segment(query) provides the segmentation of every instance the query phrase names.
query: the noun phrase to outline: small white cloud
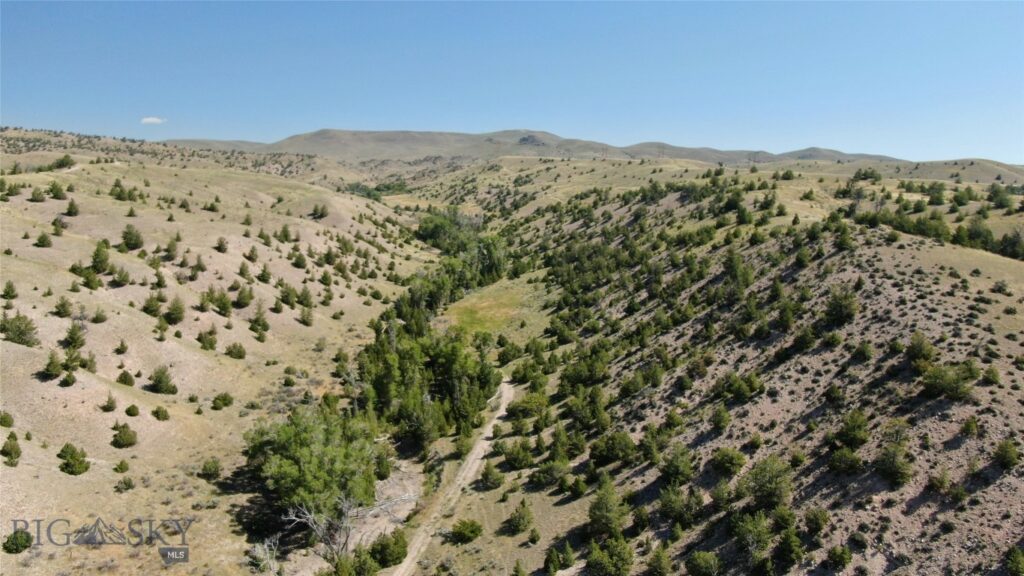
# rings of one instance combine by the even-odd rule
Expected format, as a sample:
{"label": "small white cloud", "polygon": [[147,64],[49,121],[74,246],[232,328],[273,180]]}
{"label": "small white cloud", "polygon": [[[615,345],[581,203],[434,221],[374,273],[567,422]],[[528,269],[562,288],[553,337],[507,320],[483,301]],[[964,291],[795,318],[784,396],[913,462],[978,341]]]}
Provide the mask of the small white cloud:
{"label": "small white cloud", "polygon": [[168,119],[152,116],[148,116],[141,119],[141,124],[146,125],[158,125],[166,123]]}

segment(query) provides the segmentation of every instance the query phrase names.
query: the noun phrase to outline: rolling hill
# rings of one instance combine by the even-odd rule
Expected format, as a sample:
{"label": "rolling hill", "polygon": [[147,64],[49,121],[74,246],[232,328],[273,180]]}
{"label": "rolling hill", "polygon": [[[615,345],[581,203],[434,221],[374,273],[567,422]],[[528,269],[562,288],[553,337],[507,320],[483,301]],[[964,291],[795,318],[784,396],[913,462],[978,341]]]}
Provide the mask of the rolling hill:
{"label": "rolling hill", "polygon": [[687,159],[713,163],[740,164],[786,160],[815,160],[848,161],[862,159],[890,162],[897,159],[878,155],[852,154],[818,148],[811,148],[780,154],[758,151],[730,151],[707,148],[685,148],[657,142],[650,142],[621,147],[590,141],[564,138],[547,132],[526,130],[510,130],[479,134],[441,132],[324,130],[288,137],[278,142],[266,144],[247,142],[204,140],[172,140],[167,143],[183,146],[219,150],[234,149],[251,152],[281,152],[318,155],[354,163],[370,160],[393,160],[410,161],[433,156],[485,160],[506,156],[520,156],[566,158],[605,158],[628,159],[654,158]]}
{"label": "rolling hill", "polygon": [[4,308],[0,346],[0,423],[6,435],[0,472],[0,540],[12,540],[11,520],[45,513],[90,536],[89,525],[120,529],[135,516],[189,520],[190,563],[165,568],[154,546],[9,547],[0,557],[3,574],[107,573],[342,575],[506,574],[626,576],[684,574],[1008,574],[1024,530],[1024,467],[1019,458],[1024,428],[1024,169],[986,160],[915,162],[813,149],[777,155],[639,144],[631,151],[524,130],[488,134],[315,132],[273,144],[127,141],[59,132],[0,130],[0,289]]}

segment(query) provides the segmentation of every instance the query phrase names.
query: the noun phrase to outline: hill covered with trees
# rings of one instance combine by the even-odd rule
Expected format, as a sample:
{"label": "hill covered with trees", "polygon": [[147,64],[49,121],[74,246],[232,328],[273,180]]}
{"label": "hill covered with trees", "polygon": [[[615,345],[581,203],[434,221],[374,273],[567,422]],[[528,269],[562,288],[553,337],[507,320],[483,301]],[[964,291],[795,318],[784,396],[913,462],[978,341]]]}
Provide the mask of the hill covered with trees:
{"label": "hill covered with trees", "polygon": [[[946,573],[1022,573],[1024,471],[1018,462],[1024,417],[1022,337],[1024,177],[1012,167],[981,161],[913,164],[889,159],[790,157],[731,165],[676,159],[500,157],[385,175],[387,163],[364,172],[310,155],[299,173],[254,169],[262,152],[193,151],[164,144],[110,142],[72,135],[18,132],[3,159],[3,412],[5,517],[26,513],[42,503],[28,488],[40,477],[60,488],[59,507],[77,519],[132,505],[197,518],[193,559],[217,573],[354,574],[629,574]],[[24,547],[24,535],[4,533],[6,558],[27,573],[51,573],[72,565]],[[155,554],[104,556],[86,553],[77,566],[135,574],[160,564]]]}

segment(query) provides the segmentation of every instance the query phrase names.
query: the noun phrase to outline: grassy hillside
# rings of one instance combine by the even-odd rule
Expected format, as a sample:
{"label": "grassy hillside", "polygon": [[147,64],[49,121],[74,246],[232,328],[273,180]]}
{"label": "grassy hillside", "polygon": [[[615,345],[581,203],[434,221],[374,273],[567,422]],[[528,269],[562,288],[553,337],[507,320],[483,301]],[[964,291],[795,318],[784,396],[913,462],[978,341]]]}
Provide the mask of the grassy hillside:
{"label": "grassy hillside", "polygon": [[[450,202],[484,218],[515,248],[514,269],[541,271],[551,292],[545,303],[550,325],[524,359],[509,363],[520,400],[540,407],[513,413],[495,436],[490,462],[504,477],[497,489],[479,484],[448,511],[452,530],[465,521],[480,523],[482,535],[468,545],[436,538],[421,560],[424,570],[514,572],[566,568],[566,545],[577,569],[599,574],[698,572],[684,567],[701,553],[714,553],[726,572],[841,572],[834,561],[862,573],[999,573],[1007,550],[1020,543],[1022,517],[1014,495],[1022,489],[1019,467],[1004,468],[1022,433],[1020,293],[1024,276],[1019,260],[924,238],[918,233],[860,226],[849,216],[884,210],[944,221],[951,242],[958,226],[1014,236],[1022,225],[1019,188],[1006,203],[989,192],[1021,177],[1014,168],[979,162],[912,164],[787,162],[715,176],[713,167],[666,161],[575,161],[508,158],[417,185],[411,198],[387,198],[395,206]],[[452,306],[449,317],[469,330],[495,327],[514,296],[494,286]],[[599,528],[595,502],[602,502],[605,482],[623,503],[617,529]],[[523,530],[507,527],[524,501],[532,519]],[[938,182],[945,184],[942,199],[919,188]],[[763,503],[757,501],[762,482],[776,488]],[[880,177],[850,180],[871,167]],[[914,360],[917,348],[926,349],[927,362]],[[822,530],[810,518],[828,517]],[[772,483],[763,478],[777,461]]]}
{"label": "grassy hillside", "polygon": [[[1018,462],[1024,423],[1024,238],[1024,169],[983,160],[917,163],[812,150],[771,157],[720,159],[602,157],[547,133],[497,133],[472,156],[448,158],[477,136],[321,133],[308,150],[182,146],[6,128],[0,208],[5,339],[0,344],[0,408],[9,439],[0,471],[1,519],[38,515],[121,522],[136,516],[192,518],[189,564],[168,569],[175,573],[392,574],[862,574],[1013,573],[1009,552],[1024,545],[1024,468]],[[0,555],[3,573],[151,573],[162,564],[152,548],[73,547]],[[341,160],[311,154],[332,145]]]}
{"label": "grassy hillside", "polygon": [[[235,572],[245,565],[246,538],[239,528],[250,495],[225,480],[242,461],[243,434],[261,419],[275,420],[306,396],[338,391],[343,381],[331,373],[338,350],[353,354],[372,336],[367,325],[402,290],[401,279],[424,267],[433,258],[413,240],[403,221],[379,203],[286,179],[216,165],[209,160],[166,166],[118,155],[113,162],[97,164],[87,153],[75,153],[76,166],[58,171],[4,176],[6,194],[1,205],[3,276],[18,296],[6,299],[5,318],[23,315],[37,328],[34,346],[3,342],[2,382],[3,410],[11,415],[22,454],[16,467],[5,467],[1,477],[4,518],[63,517],[78,526],[97,516],[112,521],[137,517],[193,517],[197,523],[190,533],[196,569],[218,573]],[[49,557],[43,550],[18,558],[18,573],[53,573],[57,569],[135,574],[155,570],[161,563],[155,553],[119,552]],[[75,477],[59,471],[57,453],[67,441],[86,451],[90,469]],[[167,366],[177,393],[160,395],[146,390],[147,381],[159,366]],[[113,424],[126,422],[139,438],[133,447],[112,447]],[[97,273],[71,272],[76,263],[90,269],[97,245],[109,243],[107,267]],[[122,232],[130,224],[143,235],[141,248],[123,248]],[[199,478],[204,462],[219,460],[222,478]],[[73,324],[82,327],[85,343],[76,347],[63,341]],[[160,326],[176,299],[184,305],[182,319]],[[30,154],[4,154],[5,166],[32,164]],[[54,377],[42,374],[51,350],[62,364]],[[150,413],[165,407],[170,419],[161,422]],[[115,488],[128,477],[135,485],[128,491]],[[324,217],[311,218],[315,207],[327,207]],[[121,460],[128,463],[128,472],[114,471]],[[137,417],[125,414],[130,405],[137,407]],[[135,385],[124,385],[123,374],[129,374]],[[86,276],[99,279],[91,290]],[[86,358],[80,367],[68,358]],[[267,327],[252,325],[259,316]]]}

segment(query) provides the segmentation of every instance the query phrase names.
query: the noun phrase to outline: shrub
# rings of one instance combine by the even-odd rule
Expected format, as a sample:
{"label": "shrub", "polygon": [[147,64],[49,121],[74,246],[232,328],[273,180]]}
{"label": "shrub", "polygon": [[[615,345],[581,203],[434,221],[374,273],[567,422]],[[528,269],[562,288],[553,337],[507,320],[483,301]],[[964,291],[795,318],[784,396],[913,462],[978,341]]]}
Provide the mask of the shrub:
{"label": "shrub", "polygon": [[728,511],[735,498],[735,495],[728,481],[723,479],[721,480],[711,489],[710,494],[712,501],[713,508],[717,511]]}
{"label": "shrub", "polygon": [[898,487],[904,485],[913,476],[913,470],[907,454],[906,448],[900,443],[893,442],[884,446],[875,461],[875,467],[879,474],[891,482],[894,486]]}
{"label": "shrub", "polygon": [[228,345],[225,351],[226,355],[232,358],[237,359],[244,359],[246,356],[246,351],[243,345],[239,343],[233,343]]}
{"label": "shrub", "polygon": [[856,409],[847,414],[844,418],[842,426],[836,434],[836,439],[850,449],[855,450],[867,442],[869,438],[868,424],[868,420],[863,411]]}
{"label": "shrub", "polygon": [[200,344],[201,350],[215,350],[217,344],[216,327],[211,325],[209,329],[201,332],[197,335],[197,340]]}
{"label": "shrub", "polygon": [[208,481],[213,481],[219,478],[221,474],[221,465],[219,459],[214,457],[203,462],[201,469],[197,475],[202,478]]}
{"label": "shrub", "polygon": [[514,470],[519,470],[533,466],[534,462],[529,441],[523,438],[513,444],[504,450],[505,463]]}
{"label": "shrub", "polygon": [[130,477],[123,477],[115,484],[114,488],[115,492],[120,493],[126,492],[135,488],[134,480]]}
{"label": "shrub", "polygon": [[16,434],[12,431],[8,436],[2,447],[0,447],[0,456],[3,456],[5,460],[5,464],[11,467],[17,466],[19,460],[21,455],[21,449]]}
{"label": "shrub", "polygon": [[852,360],[859,362],[865,362],[871,360],[874,355],[874,348],[870,342],[866,341],[861,341],[855,349],[852,355]]}
{"label": "shrub", "polygon": [[788,502],[792,492],[792,472],[788,464],[778,456],[772,455],[755,463],[743,480],[743,488],[752,498],[756,506],[760,508],[771,508]]}
{"label": "shrub", "polygon": [[112,412],[116,410],[117,404],[112,394],[108,393],[108,397],[105,403],[100,406],[100,409],[104,412]]}
{"label": "shrub", "polygon": [[211,408],[214,410],[220,410],[224,408],[229,407],[233,404],[233,398],[231,394],[224,392],[225,393],[220,393],[215,396],[212,402]]}
{"label": "shrub", "polygon": [[1007,554],[1006,563],[1007,572],[1012,576],[1024,576],[1024,550],[1017,546],[1012,546]]}
{"label": "shrub", "polygon": [[861,458],[852,450],[846,447],[842,447],[834,452],[830,458],[829,463],[829,468],[834,472],[842,474],[854,474],[860,471],[863,465]]}
{"label": "shrub", "polygon": [[806,511],[804,515],[804,520],[807,531],[810,535],[814,536],[818,535],[827,527],[830,522],[830,515],[826,509],[819,507],[815,507]]}
{"label": "shrub", "polygon": [[136,405],[132,404],[126,408],[125,412],[127,416],[131,417],[135,417],[139,414],[139,410]]}
{"label": "shrub", "polygon": [[509,404],[507,411],[509,418],[514,419],[535,417],[540,415],[548,405],[548,399],[547,395],[540,393],[529,393],[521,398],[514,401]]}
{"label": "shrub", "polygon": [[351,556],[341,556],[335,562],[333,573],[338,575],[347,576],[359,576],[376,574],[381,570],[381,566],[376,562],[370,554],[369,550],[361,546],[357,546]]}
{"label": "shrub", "polygon": [[741,402],[745,402],[754,396],[764,391],[765,387],[757,373],[753,372],[740,376],[734,372],[730,372],[720,379],[714,386],[713,393],[724,398]]}
{"label": "shrub", "polygon": [[474,541],[482,532],[482,527],[480,523],[473,520],[465,519],[456,522],[449,534],[449,539],[456,544],[464,544]]}
{"label": "shrub", "polygon": [[979,426],[977,416],[972,415],[965,420],[960,429],[960,434],[969,437],[974,437],[978,435],[979,431]]}
{"label": "shrub", "polygon": [[135,250],[143,246],[144,242],[141,234],[133,225],[128,224],[122,232],[122,242],[124,247],[128,250]]}
{"label": "shrub", "polygon": [[847,546],[836,546],[828,550],[827,557],[828,564],[837,570],[843,570],[852,560],[852,554],[850,550]]}
{"label": "shrub", "polygon": [[70,475],[80,475],[88,471],[90,464],[86,459],[87,455],[85,451],[76,447],[69,443],[66,443],[58,454],[58,457],[62,462],[58,468],[63,472]]}
{"label": "shrub", "polygon": [[905,350],[905,357],[916,373],[921,374],[927,371],[937,354],[935,348],[926,338],[921,332],[915,332],[911,337],[910,341]]}
{"label": "shrub", "polygon": [[689,449],[685,446],[681,444],[676,444],[670,451],[661,467],[661,474],[666,483],[671,484],[676,484],[688,482],[694,477],[694,468],[692,455]]}
{"label": "shrub", "polygon": [[1019,462],[1020,457],[1018,448],[1011,439],[1005,439],[998,444],[994,453],[994,459],[997,464],[1005,470],[1009,470],[1015,467]]}
{"label": "shrub", "polygon": [[14,423],[14,419],[12,415],[8,412],[4,411],[0,411],[0,426],[8,428],[12,427]]}
{"label": "shrub", "polygon": [[731,421],[731,417],[724,403],[719,403],[714,409],[711,418],[712,425],[715,431],[720,432],[724,431]]}
{"label": "shrub", "polygon": [[690,576],[719,576],[722,572],[722,568],[721,563],[717,555],[713,552],[696,551],[687,558],[685,563],[687,571]]}
{"label": "shrub", "polygon": [[651,555],[647,563],[647,573],[651,576],[669,576],[673,573],[671,560],[663,544],[657,547]]}
{"label": "shrub", "polygon": [[12,532],[5,540],[3,544],[3,551],[9,554],[18,554],[31,547],[33,542],[33,537],[27,530],[19,529]]}
{"label": "shrub", "polygon": [[758,560],[763,557],[772,539],[772,534],[768,519],[762,510],[752,514],[744,514],[737,519],[733,528],[733,533],[739,547],[747,554],[748,560],[751,564],[755,564]]}
{"label": "shrub", "polygon": [[374,475],[377,480],[385,480],[389,478],[391,474],[391,461],[388,453],[382,451],[377,453],[374,459]]}
{"label": "shrub", "polygon": [[403,561],[407,553],[408,543],[403,529],[397,529],[389,534],[382,534],[370,545],[370,554],[380,567],[385,568],[399,564]]}
{"label": "shrub", "polygon": [[703,511],[703,498],[692,487],[684,493],[678,486],[669,486],[661,491],[659,498],[659,513],[665,518],[682,527],[688,527],[693,525],[701,518]]}
{"label": "shrub", "polygon": [[1000,375],[998,370],[994,366],[990,366],[985,369],[982,375],[981,379],[981,383],[989,386],[994,385],[998,385],[1000,382]]}
{"label": "shrub", "polygon": [[506,521],[505,527],[509,534],[519,534],[529,528],[533,520],[532,513],[525,499],[520,502]]}
{"label": "shrub", "polygon": [[167,366],[159,366],[150,376],[148,390],[155,393],[162,394],[168,394],[172,395],[177,393],[177,387],[173,383]]}
{"label": "shrub", "polygon": [[159,421],[164,421],[169,420],[170,417],[168,411],[162,406],[157,406],[151,413],[154,418]]}
{"label": "shrub", "polygon": [[784,530],[780,537],[776,552],[784,570],[800,563],[806,554],[805,548],[795,529],[791,527]]}
{"label": "shrub", "polygon": [[112,429],[116,431],[110,445],[120,449],[134,446],[137,442],[137,433],[130,428],[127,424],[115,423]]}
{"label": "shrub", "polygon": [[560,479],[564,477],[568,471],[568,467],[565,460],[548,460],[539,466],[535,471],[530,474],[529,479],[530,483],[537,487],[546,487],[558,483]]}
{"label": "shrub", "polygon": [[855,293],[847,287],[832,289],[826,306],[825,315],[826,322],[834,326],[841,326],[853,320],[857,312],[859,307]]}
{"label": "shrub", "polygon": [[135,382],[134,377],[131,373],[126,370],[122,370],[119,374],[116,380],[118,383],[129,387],[134,386]]}
{"label": "shrub", "polygon": [[33,321],[19,312],[17,312],[14,317],[6,318],[6,312],[4,318],[0,324],[0,330],[4,333],[6,340],[13,343],[29,347],[33,347],[39,344],[37,333],[37,329]]}
{"label": "shrub", "polygon": [[738,473],[746,463],[746,458],[742,452],[733,448],[718,448],[713,454],[711,460],[712,467],[720,474],[731,477]]}
{"label": "shrub", "polygon": [[977,370],[971,362],[960,364],[931,366],[924,374],[922,380],[925,395],[933,398],[944,397],[956,401],[968,400],[973,392],[969,381]]}
{"label": "shrub", "polygon": [[633,552],[631,546],[620,536],[607,540],[603,546],[593,545],[586,564],[586,573],[591,576],[629,576],[633,561]]}

